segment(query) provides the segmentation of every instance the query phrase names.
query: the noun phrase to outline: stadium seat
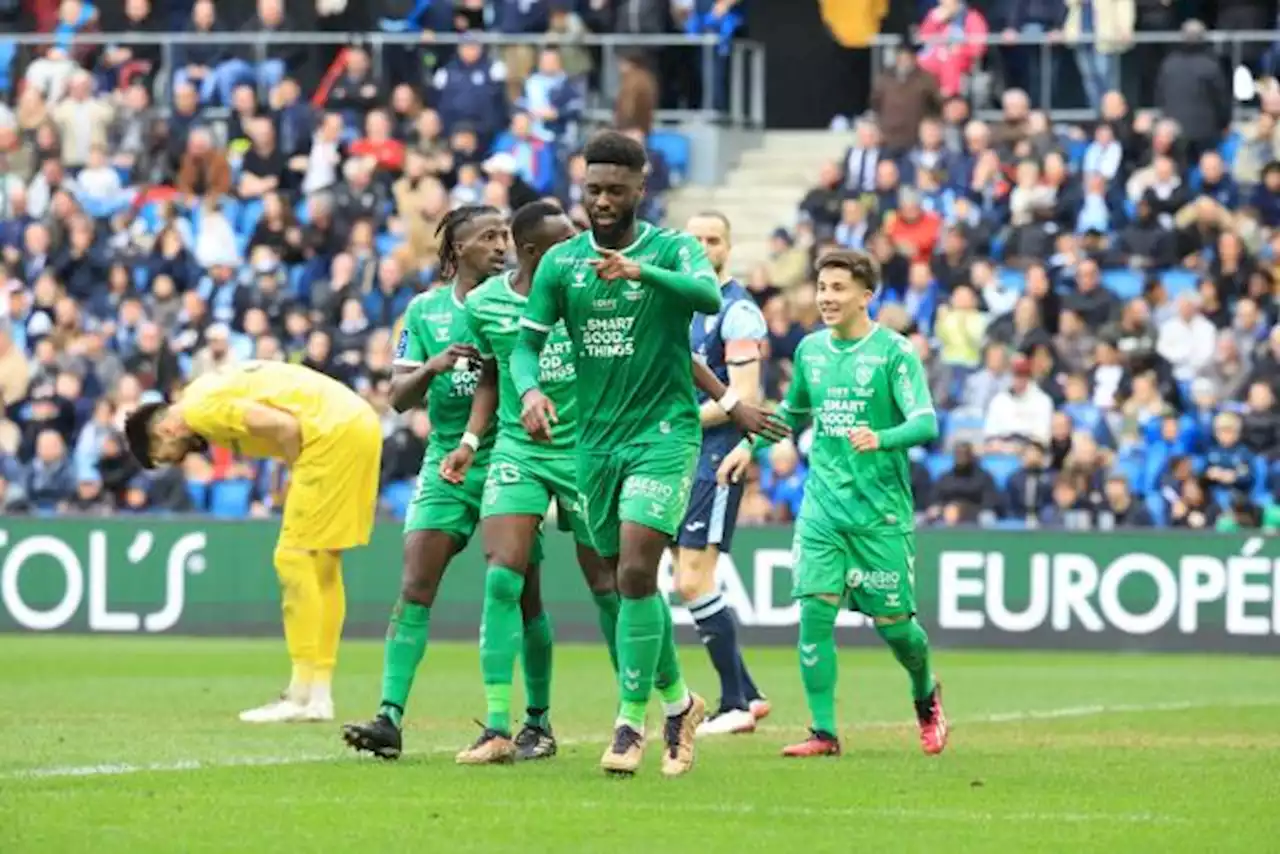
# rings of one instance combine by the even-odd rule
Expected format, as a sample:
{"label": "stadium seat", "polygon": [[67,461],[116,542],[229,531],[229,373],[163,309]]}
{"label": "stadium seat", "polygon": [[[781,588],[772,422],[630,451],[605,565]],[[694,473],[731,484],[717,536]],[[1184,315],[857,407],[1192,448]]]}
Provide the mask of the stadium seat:
{"label": "stadium seat", "polygon": [[1269,471],[1269,465],[1267,459],[1263,457],[1256,457],[1253,463],[1254,484],[1251,494],[1251,498],[1255,503],[1260,505],[1268,503],[1272,498],[1268,483]]}
{"label": "stadium seat", "polygon": [[1021,518],[996,519],[989,527],[998,530],[1025,530],[1027,526],[1026,520]]}
{"label": "stadium seat", "polygon": [[209,491],[209,484],[190,480],[187,480],[186,485],[187,491],[193,506],[192,509],[196,512],[203,512],[208,509]]}
{"label": "stadium seat", "polygon": [[1138,272],[1128,269],[1110,269],[1102,272],[1102,284],[1123,301],[1128,301],[1141,296],[1143,287],[1143,278]]}
{"label": "stadium seat", "polygon": [[1224,138],[1218,149],[1221,156],[1229,170],[1234,163],[1234,160],[1242,143],[1242,136],[1239,131],[1233,130]]}
{"label": "stadium seat", "polygon": [[1005,268],[1001,267],[998,272],[998,281],[1003,288],[1022,294],[1025,290],[1026,284],[1026,277],[1023,271],[1011,268]]}
{"label": "stadium seat", "polygon": [[1148,492],[1145,497],[1145,503],[1149,512],[1157,526],[1163,526],[1167,524],[1167,510],[1165,502],[1158,492]]}
{"label": "stadium seat", "polygon": [[982,440],[984,418],[981,413],[968,409],[959,409],[952,412],[946,423],[947,432],[943,434],[944,439],[943,446],[944,450],[949,451],[959,442],[966,441],[976,444]]}
{"label": "stadium seat", "polygon": [[948,453],[931,453],[924,461],[925,466],[928,471],[932,481],[936,481],[942,476],[950,472],[954,466],[954,458],[952,454]]}
{"label": "stadium seat", "polygon": [[0,44],[0,94],[7,96],[11,94],[13,87],[13,64],[18,48],[16,42],[9,40],[2,40]]}
{"label": "stadium seat", "polygon": [[1021,465],[1019,457],[1013,454],[989,454],[981,457],[981,465],[991,476],[1000,490],[1004,490],[1011,475],[1019,469]]}
{"label": "stadium seat", "polygon": [[1134,493],[1140,493],[1145,492],[1145,485],[1146,459],[1144,455],[1128,453],[1119,455],[1115,463],[1115,470],[1119,473],[1124,475]]}
{"label": "stadium seat", "polygon": [[678,185],[684,182],[687,178],[691,160],[691,144],[687,136],[679,132],[658,130],[651,133],[648,139],[648,145],[650,149],[662,155],[668,167],[673,185]]}
{"label": "stadium seat", "polygon": [[381,500],[384,507],[396,517],[404,518],[415,488],[415,484],[411,479],[389,483],[382,491]]}
{"label": "stadium seat", "polygon": [[1198,286],[1199,278],[1195,272],[1179,269],[1170,269],[1163,272],[1160,277],[1171,299],[1182,293],[1195,290]]}
{"label": "stadium seat", "polygon": [[375,241],[375,245],[376,251],[379,256],[386,256],[390,254],[403,243],[403,238],[399,236],[388,233],[381,233],[376,236]]}
{"label": "stadium seat", "polygon": [[230,479],[211,483],[209,491],[209,510],[213,516],[223,518],[242,518],[249,512],[252,483],[247,479]]}

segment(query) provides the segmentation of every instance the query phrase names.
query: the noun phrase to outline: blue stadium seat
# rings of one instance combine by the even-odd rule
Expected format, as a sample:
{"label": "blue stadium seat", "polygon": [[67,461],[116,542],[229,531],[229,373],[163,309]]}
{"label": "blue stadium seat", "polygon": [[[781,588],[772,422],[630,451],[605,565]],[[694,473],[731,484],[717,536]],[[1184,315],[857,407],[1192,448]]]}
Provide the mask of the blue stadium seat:
{"label": "blue stadium seat", "polygon": [[1025,530],[1026,526],[1026,520],[1021,518],[1008,518],[1004,519],[997,519],[990,527],[997,530]]}
{"label": "blue stadium seat", "polygon": [[13,83],[12,65],[17,54],[17,43],[11,40],[2,40],[0,44],[0,94],[7,96],[12,93]]}
{"label": "blue stadium seat", "polygon": [[931,453],[924,461],[925,466],[929,473],[931,480],[936,481],[942,476],[950,472],[954,466],[954,458],[952,454],[948,453]]}
{"label": "blue stadium seat", "polygon": [[691,143],[685,134],[672,131],[656,131],[650,134],[647,143],[650,149],[662,155],[670,171],[672,183],[677,185],[683,183],[687,177],[691,160]]}
{"label": "blue stadium seat", "polygon": [[1143,285],[1143,278],[1138,272],[1128,269],[1110,269],[1102,272],[1102,282],[1105,287],[1114,293],[1122,300],[1127,301],[1141,296]]}
{"label": "blue stadium seat", "polygon": [[1219,152],[1229,171],[1234,162],[1235,158],[1242,143],[1242,136],[1238,131],[1232,130],[1219,146]]}
{"label": "blue stadium seat", "polygon": [[209,510],[214,517],[227,518],[242,518],[248,514],[253,483],[247,479],[230,479],[211,483],[209,491]]}
{"label": "blue stadium seat", "polygon": [[204,512],[208,509],[209,489],[208,484],[190,480],[186,481],[187,491],[192,503],[194,512]]}
{"label": "blue stadium seat", "polygon": [[1118,473],[1123,474],[1129,483],[1131,489],[1135,494],[1144,492],[1144,478],[1146,467],[1146,460],[1143,455],[1129,453],[1119,455],[1115,463],[1115,469]]}
{"label": "blue stadium seat", "polygon": [[1021,294],[1025,291],[1026,283],[1025,273],[1020,270],[1001,267],[998,272],[998,281],[1002,287],[1015,292]]}
{"label": "blue stadium seat", "polygon": [[382,491],[381,500],[386,509],[398,518],[404,518],[415,488],[415,484],[411,479],[389,483]]}
{"label": "blue stadium seat", "polygon": [[1146,505],[1149,512],[1157,526],[1163,526],[1167,524],[1167,509],[1164,501],[1158,492],[1151,492],[1146,495],[1144,499]]}
{"label": "blue stadium seat", "polygon": [[984,418],[982,414],[971,409],[959,409],[952,412],[946,423],[946,431],[943,435],[943,447],[949,450],[959,441],[968,441],[975,442],[981,439],[984,423]]}
{"label": "blue stadium seat", "polygon": [[224,212],[236,233],[248,237],[252,235],[263,215],[265,206],[261,200],[252,199],[229,211],[224,208]]}
{"label": "blue stadium seat", "polygon": [[1160,277],[1170,297],[1175,298],[1181,293],[1194,290],[1198,287],[1199,278],[1195,272],[1179,269],[1170,269],[1163,272]]}
{"label": "blue stadium seat", "polygon": [[1251,495],[1252,500],[1258,504],[1265,504],[1272,500],[1268,482],[1269,468],[1268,460],[1263,457],[1256,457],[1253,464],[1254,484]]}
{"label": "blue stadium seat", "polygon": [[991,476],[1000,490],[1004,490],[1011,475],[1020,468],[1021,462],[1017,455],[1010,454],[992,454],[981,457],[981,465]]}

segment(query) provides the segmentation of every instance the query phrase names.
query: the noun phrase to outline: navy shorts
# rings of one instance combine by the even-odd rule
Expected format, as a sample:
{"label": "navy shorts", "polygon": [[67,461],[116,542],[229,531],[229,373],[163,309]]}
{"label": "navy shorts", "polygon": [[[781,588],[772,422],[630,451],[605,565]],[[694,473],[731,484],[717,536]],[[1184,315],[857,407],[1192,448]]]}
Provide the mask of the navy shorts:
{"label": "navy shorts", "polygon": [[728,551],[732,540],[744,487],[741,483],[723,487],[713,480],[697,479],[693,485],[687,511],[677,538],[677,545],[682,548],[701,550],[716,545],[722,553]]}

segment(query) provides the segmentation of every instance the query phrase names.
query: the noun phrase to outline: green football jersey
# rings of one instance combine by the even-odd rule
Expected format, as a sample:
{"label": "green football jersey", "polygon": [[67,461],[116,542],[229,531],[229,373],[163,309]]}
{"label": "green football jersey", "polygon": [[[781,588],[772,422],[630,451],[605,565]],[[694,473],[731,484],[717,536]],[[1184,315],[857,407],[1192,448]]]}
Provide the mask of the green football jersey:
{"label": "green football jersey", "polygon": [[794,373],[782,410],[794,426],[811,420],[814,434],[800,517],[821,520],[838,529],[853,532],[911,531],[914,526],[914,506],[908,449],[856,452],[849,439],[854,428],[866,426],[876,432],[895,427],[914,417],[934,412],[925,371],[911,343],[904,336],[876,324],[864,338],[850,341],[836,339],[828,328],[803,338],[794,355]]}
{"label": "green football jersey", "polygon": [[[394,366],[417,368],[445,350],[453,343],[474,343],[467,320],[465,307],[458,299],[453,285],[449,284],[416,296],[407,307],[396,349]],[[456,448],[465,431],[480,375],[479,367],[456,366],[431,381],[425,401],[431,426],[427,458],[439,458]],[[489,452],[496,432],[491,428],[481,439],[477,462]]]}
{"label": "green football jersey", "polygon": [[574,446],[577,428],[576,379],[574,347],[562,322],[558,322],[551,331],[540,357],[539,387],[557,409],[558,423],[552,426],[552,442],[534,442],[521,423],[522,404],[511,375],[510,357],[519,336],[519,322],[529,298],[518,293],[511,287],[512,272],[493,276],[469,294],[465,302],[471,332],[483,357],[497,360],[499,384],[497,445],[512,452],[534,457],[559,456],[571,451]]}
{"label": "green football jersey", "polygon": [[[686,300],[663,289],[633,281],[601,281],[590,264],[601,257],[589,230],[552,248],[540,262],[522,323],[537,331],[548,332],[562,319],[573,344],[578,376],[579,441],[586,450],[605,450],[628,444],[649,444],[675,440],[696,443],[701,441],[699,410],[693,386],[689,331],[694,310]],[[620,251],[633,261],[719,282],[699,243],[689,234],[639,223],[635,242]]]}

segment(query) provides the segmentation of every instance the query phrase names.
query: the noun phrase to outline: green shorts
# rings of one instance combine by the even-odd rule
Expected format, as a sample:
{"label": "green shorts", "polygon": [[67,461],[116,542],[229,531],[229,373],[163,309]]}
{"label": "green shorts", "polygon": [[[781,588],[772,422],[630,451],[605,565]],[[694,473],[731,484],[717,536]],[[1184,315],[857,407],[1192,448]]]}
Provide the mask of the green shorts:
{"label": "green shorts", "polygon": [[486,477],[487,465],[473,465],[462,484],[451,484],[440,477],[439,468],[444,456],[428,454],[424,460],[418,478],[417,487],[407,509],[404,528],[406,534],[416,531],[435,530],[447,533],[463,547],[469,542],[479,522],[482,498]]}
{"label": "green shorts", "polygon": [[914,584],[915,536],[909,532],[854,535],[802,517],[797,523],[792,548],[794,581],[792,594],[794,598],[823,595],[839,596],[847,606],[872,618],[915,614]]}
{"label": "green shorts", "polygon": [[556,501],[558,526],[562,531],[571,531],[579,544],[590,545],[588,533],[577,510],[578,496],[574,458],[568,455],[557,458],[531,458],[514,450],[495,449],[489,467],[483,494],[481,519],[510,515],[531,515],[541,518],[545,516],[552,501]]}
{"label": "green shorts", "polygon": [[700,449],[699,444],[673,440],[667,444],[632,445],[605,451],[579,450],[577,460],[577,477],[580,513],[584,519],[593,549],[604,558],[619,554],[620,525],[624,522],[639,524],[672,536],[677,535],[686,511]]}

